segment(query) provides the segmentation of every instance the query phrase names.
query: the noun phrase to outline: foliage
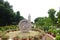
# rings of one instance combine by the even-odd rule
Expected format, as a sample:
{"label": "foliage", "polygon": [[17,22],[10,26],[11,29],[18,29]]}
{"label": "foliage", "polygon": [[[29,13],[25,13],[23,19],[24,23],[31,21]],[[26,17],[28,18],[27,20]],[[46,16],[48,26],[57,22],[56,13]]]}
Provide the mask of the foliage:
{"label": "foliage", "polygon": [[45,25],[44,24],[44,18],[43,17],[39,17],[35,19],[35,21],[36,25],[41,26]]}
{"label": "foliage", "polygon": [[58,13],[57,11],[57,17],[60,18],[60,9]]}
{"label": "foliage", "polygon": [[45,17],[44,20],[44,24],[45,22],[44,26],[48,26],[48,27],[52,25],[51,19],[49,17]]}
{"label": "foliage", "polygon": [[56,31],[58,32],[56,33],[59,33],[60,35],[60,29]]}
{"label": "foliage", "polygon": [[50,21],[54,24],[51,25],[55,25],[56,23],[55,12],[56,12],[55,9],[49,9],[48,11],[49,17],[52,21]]}
{"label": "foliage", "polygon": [[50,28],[49,26],[44,26],[43,28],[45,29],[43,30],[47,32]]}
{"label": "foliage", "polygon": [[17,25],[12,25],[10,26],[5,26],[1,27],[0,25],[0,31],[4,31],[2,32],[9,30],[18,30],[18,29]]}
{"label": "foliage", "polygon": [[44,31],[48,31],[50,27],[52,24],[51,19],[47,17],[39,17],[35,19],[35,23],[37,27],[44,30]]}
{"label": "foliage", "polygon": [[52,29],[49,29],[48,32],[52,33],[53,32]]}
{"label": "foliage", "polygon": [[48,31],[49,32],[53,33],[54,34],[58,33],[57,32],[57,29],[53,26],[54,27],[50,27]]}
{"label": "foliage", "polygon": [[55,34],[57,34],[57,30],[53,30],[53,34],[57,35]]}
{"label": "foliage", "polygon": [[11,5],[6,1],[6,2],[3,0],[4,1],[0,0],[0,2],[3,2],[1,3],[0,4],[0,26],[12,25],[13,24],[18,24],[18,21],[22,20],[23,18],[20,14],[20,12],[18,10],[17,13],[14,12]]}
{"label": "foliage", "polygon": [[56,22],[58,22],[57,26],[60,27],[60,9],[58,13],[57,11],[57,17],[58,21]]}
{"label": "foliage", "polygon": [[56,35],[56,40],[60,40],[60,35],[58,35],[57,37]]}
{"label": "foliage", "polygon": [[3,4],[4,0],[0,0],[0,4]]}

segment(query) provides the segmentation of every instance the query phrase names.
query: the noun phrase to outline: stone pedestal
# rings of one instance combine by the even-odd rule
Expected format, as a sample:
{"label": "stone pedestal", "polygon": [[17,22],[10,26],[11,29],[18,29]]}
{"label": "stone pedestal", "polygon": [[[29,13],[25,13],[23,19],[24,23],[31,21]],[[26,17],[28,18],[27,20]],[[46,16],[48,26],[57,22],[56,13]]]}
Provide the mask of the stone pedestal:
{"label": "stone pedestal", "polygon": [[[16,38],[17,36],[19,40],[34,40],[36,36],[37,39],[39,39],[39,37],[40,33],[37,31],[29,31],[29,33],[22,33],[19,31],[14,31],[16,32],[11,32],[5,35],[9,35],[9,38],[13,38],[18,39]],[[11,35],[10,36],[10,34],[11,34]]]}

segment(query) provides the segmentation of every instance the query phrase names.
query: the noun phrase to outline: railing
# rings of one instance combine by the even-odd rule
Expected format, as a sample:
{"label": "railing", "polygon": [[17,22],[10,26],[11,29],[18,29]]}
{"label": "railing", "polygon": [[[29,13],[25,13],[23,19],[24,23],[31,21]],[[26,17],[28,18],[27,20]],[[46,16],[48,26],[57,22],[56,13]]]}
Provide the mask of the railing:
{"label": "railing", "polygon": [[[38,38],[32,37],[31,38],[27,38],[27,40],[35,40],[35,39],[38,39],[38,40],[41,39],[41,40],[55,40],[55,38],[52,36],[44,32],[43,30],[40,29],[32,29],[33,31],[39,31],[42,35],[39,35],[39,37]],[[13,39],[9,39],[9,40],[13,40]],[[24,39],[20,39],[20,40],[24,40]],[[17,39],[16,37],[15,39]],[[40,36],[42,36],[40,37]],[[42,38],[41,37],[42,37]],[[1,39],[0,39],[1,40]]]}
{"label": "railing", "polygon": [[42,40],[55,40],[55,38],[49,34],[45,33],[43,30],[39,29],[31,29],[37,31],[38,31],[42,33],[42,36],[44,33],[44,37],[43,35]]}
{"label": "railing", "polygon": [[46,34],[46,40],[55,40],[55,38],[49,34]]}

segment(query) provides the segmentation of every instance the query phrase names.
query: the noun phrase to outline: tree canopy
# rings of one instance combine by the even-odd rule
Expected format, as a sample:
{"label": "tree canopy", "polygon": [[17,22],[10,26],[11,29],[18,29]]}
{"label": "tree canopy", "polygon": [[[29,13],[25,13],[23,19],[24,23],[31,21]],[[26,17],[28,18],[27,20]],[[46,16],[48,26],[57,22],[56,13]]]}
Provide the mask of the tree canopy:
{"label": "tree canopy", "polygon": [[48,10],[49,18],[53,21],[51,21],[54,25],[56,23],[56,19],[55,16],[56,10],[54,9],[50,9]]}
{"label": "tree canopy", "polygon": [[[48,12],[48,17],[38,17],[34,20],[35,24],[42,27],[43,26],[58,26],[59,28],[60,24],[60,10],[57,12],[55,11],[57,10],[53,9],[49,9]],[[55,14],[58,13],[57,14],[57,18]]]}
{"label": "tree canopy", "polygon": [[6,1],[6,3],[4,0],[0,0],[0,26],[10,25],[14,24],[18,24],[19,21],[23,19],[23,17],[21,16],[19,11],[15,12],[17,13],[14,12],[12,7],[9,3],[9,2]]}

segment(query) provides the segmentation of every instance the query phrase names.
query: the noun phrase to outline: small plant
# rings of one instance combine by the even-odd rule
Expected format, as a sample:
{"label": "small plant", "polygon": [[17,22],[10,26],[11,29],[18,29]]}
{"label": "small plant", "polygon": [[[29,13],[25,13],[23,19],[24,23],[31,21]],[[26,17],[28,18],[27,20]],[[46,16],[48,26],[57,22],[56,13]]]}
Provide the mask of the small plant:
{"label": "small plant", "polygon": [[49,29],[48,32],[50,34],[52,34],[52,29]]}

